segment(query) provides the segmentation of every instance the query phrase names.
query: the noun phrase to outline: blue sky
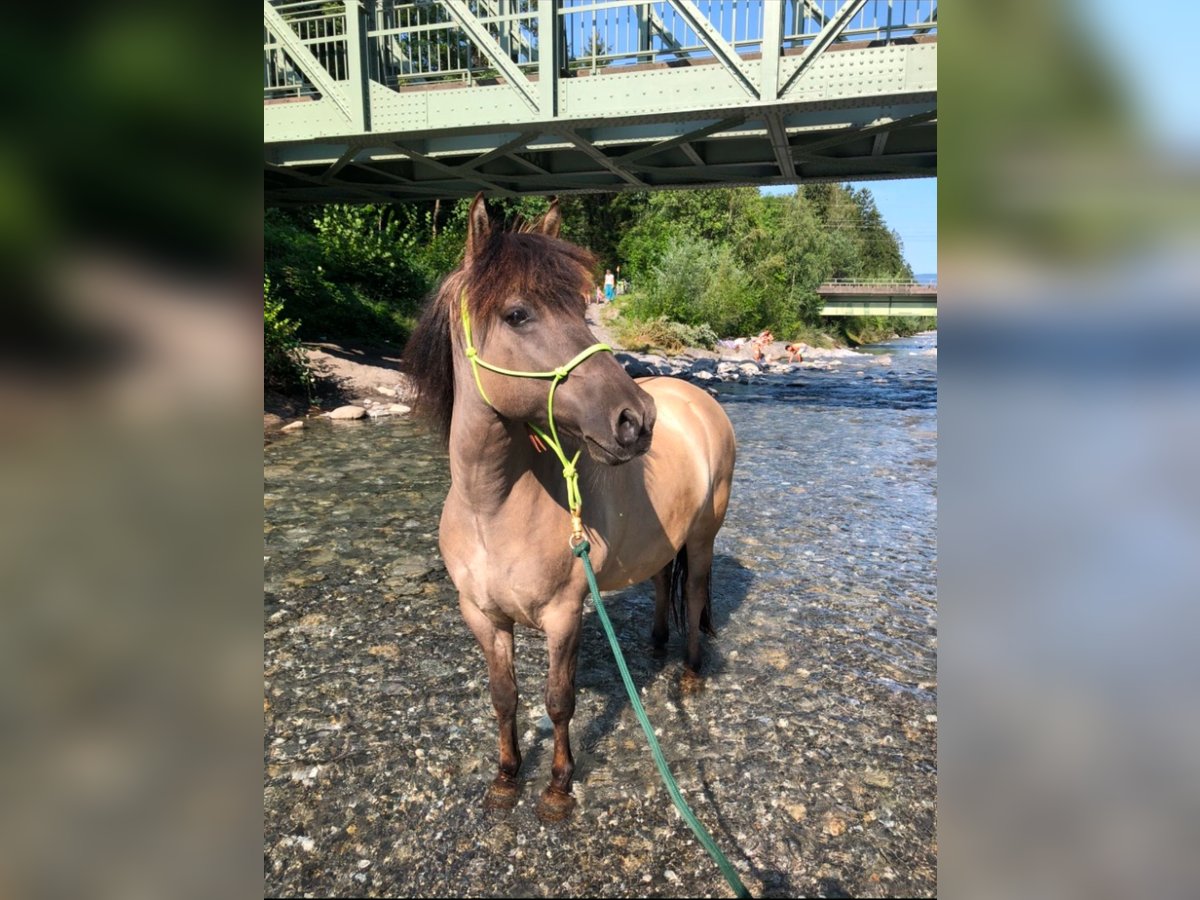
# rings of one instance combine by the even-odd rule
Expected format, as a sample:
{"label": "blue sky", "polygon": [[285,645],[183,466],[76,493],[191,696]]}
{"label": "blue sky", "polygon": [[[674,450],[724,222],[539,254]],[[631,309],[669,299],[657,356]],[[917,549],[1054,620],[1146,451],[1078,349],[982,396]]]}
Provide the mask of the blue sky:
{"label": "blue sky", "polygon": [[[903,243],[904,256],[916,274],[937,273],[937,178],[919,178],[857,182],[848,182],[853,189],[866,188],[871,192],[887,225],[899,234]],[[763,188],[764,193],[791,193],[796,189],[792,186]]]}
{"label": "blue sky", "polygon": [[1110,62],[1129,94],[1131,110],[1147,134],[1165,149],[1186,154],[1193,162],[1200,151],[1200,116],[1195,115],[1196,87],[1200,72],[1193,43],[1195,35],[1200,32],[1200,3],[1183,1],[1149,4],[1130,4],[1124,0],[1076,0],[1077,18],[1083,23],[1098,46],[1102,58]]}

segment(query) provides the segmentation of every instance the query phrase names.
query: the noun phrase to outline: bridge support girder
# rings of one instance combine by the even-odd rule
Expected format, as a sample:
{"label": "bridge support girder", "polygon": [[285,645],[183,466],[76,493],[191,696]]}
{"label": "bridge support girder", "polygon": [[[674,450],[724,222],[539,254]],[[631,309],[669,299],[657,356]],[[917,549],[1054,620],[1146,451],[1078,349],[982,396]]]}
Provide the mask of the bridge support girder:
{"label": "bridge support girder", "polygon": [[[604,0],[588,16],[636,12],[635,47],[606,48],[606,61],[628,49],[626,64],[570,71],[566,28],[574,8],[545,0],[530,8],[497,0],[474,7],[465,0],[434,0],[410,6],[424,11],[419,24],[400,25],[375,17],[375,0],[345,0],[344,19],[315,38],[264,0],[269,56],[282,48],[301,75],[293,97],[274,86],[264,107],[267,203],[416,199],[458,196],[481,189],[495,194],[562,193],[655,188],[936,176],[936,33],[936,3],[917,0],[919,18],[902,41],[845,40],[848,25],[860,36],[863,9],[887,0],[845,0],[831,16],[804,15],[800,26],[785,17],[783,3],[764,4],[757,55],[740,51],[741,33],[707,20],[695,0],[671,0],[652,21],[639,0]],[[406,28],[424,40],[457,40],[476,53],[461,82],[432,70],[416,43],[388,53],[408,53],[395,83],[382,80],[381,41],[402,42]],[[338,14],[313,2],[311,16],[333,20]],[[702,42],[681,33],[666,37],[684,21]],[[329,69],[330,61],[345,58],[345,68]],[[819,32],[793,33],[812,22]],[[478,65],[499,74],[488,80]]]}

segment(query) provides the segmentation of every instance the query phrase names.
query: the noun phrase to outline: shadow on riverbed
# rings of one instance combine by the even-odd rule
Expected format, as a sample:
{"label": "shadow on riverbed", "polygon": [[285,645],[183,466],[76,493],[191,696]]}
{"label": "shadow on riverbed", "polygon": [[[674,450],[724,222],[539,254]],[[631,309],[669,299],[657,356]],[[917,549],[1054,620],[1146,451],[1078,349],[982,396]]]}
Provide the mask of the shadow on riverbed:
{"label": "shadow on riverbed", "polygon": [[[680,686],[686,637],[673,622],[666,651],[658,655],[651,651],[649,638],[653,609],[653,593],[646,583],[610,594],[605,604],[620,639],[634,685],[640,692],[666,670],[670,670],[672,679],[670,694],[672,701],[682,709],[683,693]],[[629,701],[598,616],[590,615],[584,617],[578,687],[595,689],[604,696],[604,709],[590,722],[581,739],[585,746],[594,746],[612,730]],[[720,676],[727,663],[720,644],[720,632],[749,594],[754,575],[735,558],[717,553],[714,559],[712,619],[718,636],[702,636],[704,659],[702,673],[706,681]]]}
{"label": "shadow on riverbed", "polygon": [[[655,654],[651,649],[649,635],[653,611],[653,592],[647,583],[609,594],[604,602],[619,638],[635,688],[642,696],[662,677],[668,678],[666,693],[677,717],[676,722],[650,721],[660,732],[666,727],[679,730],[705,746],[706,724],[689,712],[689,694],[682,686],[683,660],[686,637],[674,624],[665,654]],[[596,767],[609,769],[622,763],[606,756],[600,747],[613,746],[612,738],[622,718],[633,718],[630,703],[598,616],[589,614],[584,617],[578,688],[599,694],[600,706],[577,737],[577,779],[585,778]],[[689,802],[702,816],[718,844],[733,859],[742,858],[763,885],[763,896],[796,897],[791,879],[785,872],[756,865],[738,846],[737,825],[722,814],[711,784],[728,767],[724,760],[697,753],[690,765],[698,775],[699,788],[689,791]],[[716,554],[713,569],[713,623],[718,635],[703,637],[705,685],[721,678],[729,662],[720,635],[750,594],[756,575],[732,555]],[[549,745],[544,739],[531,746],[523,772],[537,772],[542,755],[549,752]],[[636,728],[632,739],[644,749],[647,771],[653,766],[641,730]],[[676,774],[681,767],[672,762],[671,767]],[[835,891],[827,896],[849,896]],[[672,758],[672,747],[663,749]]]}
{"label": "shadow on riverbed", "polygon": [[[673,622],[666,652],[658,655],[652,651],[649,638],[653,614],[653,590],[648,582],[607,594],[604,604],[618,637],[634,685],[641,693],[668,670],[672,679],[668,693],[673,703],[682,710],[686,699],[680,686],[686,637]],[[608,759],[596,750],[611,734],[630,703],[598,615],[585,612],[577,678],[577,690],[599,694],[602,706],[582,731],[573,735],[573,740],[584,753],[577,761],[577,779],[593,767],[608,765]],[[720,632],[748,596],[755,575],[732,556],[717,554],[714,559],[713,580],[713,623],[718,636],[701,636],[704,655],[703,674],[706,681],[719,677],[727,664],[720,643]],[[527,777],[538,770],[542,755],[549,745],[539,740],[528,748],[522,768]]]}
{"label": "shadow on riverbed", "polygon": [[[605,603],[636,689],[642,695],[664,676],[669,679],[666,693],[678,716],[674,727],[681,725],[693,736],[704,731],[706,725],[688,714],[688,694],[681,685],[686,637],[674,624],[665,654],[655,654],[651,649],[649,637],[653,613],[653,591],[648,582],[606,595]],[[618,768],[625,761],[611,759],[603,748],[614,746],[612,739],[623,718],[632,720],[631,705],[598,616],[588,611],[584,617],[577,686],[580,692],[592,695],[593,708],[583,728],[573,736],[577,781],[584,780],[593,770]],[[728,665],[720,634],[749,595],[756,575],[733,556],[716,554],[713,569],[713,623],[718,636],[702,636],[705,658],[703,669],[706,684],[720,678]],[[546,733],[526,745],[521,777],[537,783],[544,759],[550,751]],[[759,869],[749,860],[754,875],[768,888],[767,896],[794,896],[790,879],[782,871]],[[734,826],[717,813],[708,823],[716,840],[733,858],[739,857]],[[705,758],[697,757],[692,766],[698,766],[702,789],[690,796],[691,805],[710,811],[716,809],[717,799],[710,790]],[[652,765],[641,731],[635,725],[632,739],[646,750],[645,766],[649,769]],[[651,720],[657,729],[672,723]]]}

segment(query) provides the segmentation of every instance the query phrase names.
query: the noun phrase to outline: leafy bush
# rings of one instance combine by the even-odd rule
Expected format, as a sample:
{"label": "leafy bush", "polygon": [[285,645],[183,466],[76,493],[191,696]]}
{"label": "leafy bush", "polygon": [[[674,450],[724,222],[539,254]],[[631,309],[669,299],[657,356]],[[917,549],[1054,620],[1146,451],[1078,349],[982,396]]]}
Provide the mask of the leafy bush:
{"label": "leafy bush", "polygon": [[292,215],[275,210],[268,211],[264,233],[266,269],[277,294],[291,315],[300,320],[298,335],[306,340],[345,339],[378,342],[403,342],[411,330],[428,281],[417,265],[409,233],[413,229],[402,220],[382,220],[367,206],[354,213],[351,207],[331,206],[322,207],[319,217],[305,222]]}
{"label": "leafy bush", "polygon": [[840,318],[837,320],[841,336],[852,345],[875,343],[898,337],[905,337],[922,331],[936,328],[936,317],[905,317],[861,316]]}
{"label": "leafy bush", "polygon": [[393,209],[376,205],[354,206],[337,204],[327,206],[313,223],[326,270],[331,279],[358,283],[374,299],[388,300],[399,305],[412,307],[426,289],[425,281],[414,264],[417,242],[412,214],[396,214]]}
{"label": "leafy bush", "polygon": [[284,316],[284,302],[272,297],[270,279],[264,277],[264,383],[268,388],[291,394],[301,389],[307,395],[311,393],[313,378],[297,335],[299,323]]}
{"label": "leafy bush", "polygon": [[676,353],[690,347],[700,347],[711,349],[716,345],[717,335],[707,324],[692,326],[661,316],[647,320],[624,318],[617,322],[617,335],[622,344],[628,349],[635,352],[659,351],[668,354]]}
{"label": "leafy bush", "polygon": [[710,333],[727,335],[753,333],[764,327],[778,324],[764,316],[763,291],[742,266],[730,246],[716,245],[702,238],[684,237],[667,249],[649,277],[646,290],[625,308],[629,316],[643,320],[663,318],[690,326],[704,326]]}
{"label": "leafy bush", "polygon": [[654,218],[648,218],[633,225],[621,238],[618,245],[618,259],[625,260],[623,274],[639,285],[652,279],[654,270],[660,263],[663,257],[680,237],[675,228]]}
{"label": "leafy bush", "polygon": [[706,240],[688,237],[682,237],[665,250],[658,265],[652,270],[644,292],[627,307],[629,313],[636,318],[647,320],[661,318],[688,323],[696,321],[700,302],[708,288],[718,251],[716,247]]}

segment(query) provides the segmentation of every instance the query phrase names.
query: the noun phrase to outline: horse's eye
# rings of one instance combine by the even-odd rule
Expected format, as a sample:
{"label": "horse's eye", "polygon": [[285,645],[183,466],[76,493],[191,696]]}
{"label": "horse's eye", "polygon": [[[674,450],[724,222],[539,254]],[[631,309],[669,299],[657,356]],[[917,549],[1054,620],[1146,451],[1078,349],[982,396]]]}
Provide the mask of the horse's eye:
{"label": "horse's eye", "polygon": [[518,327],[526,323],[530,319],[529,315],[525,309],[518,307],[510,311],[505,315],[504,319],[506,323],[513,327]]}

